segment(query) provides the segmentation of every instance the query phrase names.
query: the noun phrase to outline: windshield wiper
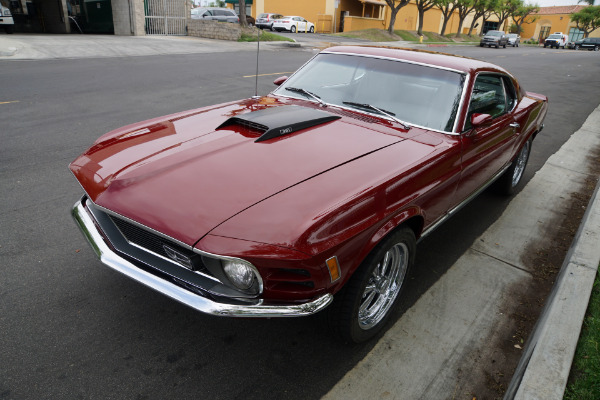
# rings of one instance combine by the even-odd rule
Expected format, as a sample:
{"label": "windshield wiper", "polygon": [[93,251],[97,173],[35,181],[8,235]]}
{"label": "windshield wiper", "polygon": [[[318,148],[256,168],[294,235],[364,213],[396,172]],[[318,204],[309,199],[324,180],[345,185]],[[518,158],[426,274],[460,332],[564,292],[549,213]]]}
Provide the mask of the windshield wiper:
{"label": "windshield wiper", "polygon": [[290,87],[285,87],[286,90],[303,94],[315,100],[321,104],[322,106],[326,107],[327,105],[319,96],[307,90],[302,88]]}
{"label": "windshield wiper", "polygon": [[408,130],[408,126],[397,118],[396,118],[394,113],[369,104],[360,103],[354,102],[344,101],[341,103],[352,106],[366,109],[370,110],[375,111],[390,118],[404,127],[404,128]]}

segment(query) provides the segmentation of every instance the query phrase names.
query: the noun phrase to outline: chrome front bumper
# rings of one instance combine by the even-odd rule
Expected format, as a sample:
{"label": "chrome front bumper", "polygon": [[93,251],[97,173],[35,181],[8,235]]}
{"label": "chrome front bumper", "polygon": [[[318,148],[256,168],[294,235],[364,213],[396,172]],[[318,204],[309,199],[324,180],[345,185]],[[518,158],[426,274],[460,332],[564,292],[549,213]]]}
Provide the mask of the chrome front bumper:
{"label": "chrome front bumper", "polygon": [[225,300],[219,301],[199,295],[184,288],[141,269],[111,249],[106,243],[103,237],[97,229],[94,221],[80,199],[74,206],[72,210],[72,216],[102,263],[111,268],[159,292],[201,312],[219,316],[242,317],[290,317],[310,315],[319,312],[330,304],[333,299],[332,294],[326,294],[308,303],[296,304],[266,304],[263,299],[244,300],[244,305],[233,299],[230,304]]}

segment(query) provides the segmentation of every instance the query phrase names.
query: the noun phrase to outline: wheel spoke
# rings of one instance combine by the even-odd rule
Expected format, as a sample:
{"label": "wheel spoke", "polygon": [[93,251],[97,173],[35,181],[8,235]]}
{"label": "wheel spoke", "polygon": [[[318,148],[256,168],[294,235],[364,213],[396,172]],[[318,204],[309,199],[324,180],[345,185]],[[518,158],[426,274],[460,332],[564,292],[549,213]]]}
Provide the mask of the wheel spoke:
{"label": "wheel spoke", "polygon": [[359,315],[364,315],[371,304],[377,292],[373,291],[368,295],[367,299],[364,300],[360,306],[359,311]]}

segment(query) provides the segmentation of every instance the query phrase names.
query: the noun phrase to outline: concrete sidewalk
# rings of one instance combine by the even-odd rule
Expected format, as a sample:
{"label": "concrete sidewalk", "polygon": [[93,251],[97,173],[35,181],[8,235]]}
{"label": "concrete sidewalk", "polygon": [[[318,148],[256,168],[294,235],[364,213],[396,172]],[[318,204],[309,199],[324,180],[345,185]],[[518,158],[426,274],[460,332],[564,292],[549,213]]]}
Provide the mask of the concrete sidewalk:
{"label": "concrete sidewalk", "polygon": [[[550,158],[525,187],[511,202],[499,219],[473,243],[471,247],[397,322],[362,361],[342,379],[323,399],[338,400],[351,398],[412,399],[464,398],[469,395],[478,395],[456,385],[462,375],[476,381],[484,369],[490,370],[493,361],[487,351],[491,342],[506,341],[506,327],[511,325],[511,298],[518,298],[518,293],[529,289],[535,265],[528,261],[532,250],[551,243],[556,226],[568,204],[570,194],[579,192],[588,179],[599,180],[589,172],[595,157],[587,157],[600,149],[600,106],[588,118],[584,125]],[[540,320],[536,332],[532,334],[506,398],[529,399],[562,399],[579,333],[600,258],[600,198],[596,189],[575,241]],[[420,367],[417,371],[409,367],[418,359]],[[499,360],[504,355],[496,353],[491,356]]]}
{"label": "concrete sidewalk", "polygon": [[15,35],[0,35],[0,59],[25,60],[57,59],[70,58],[94,58],[144,56],[172,54],[187,54],[210,53],[234,51],[255,51],[257,45],[250,43],[245,43],[221,40],[214,40],[183,36],[134,36],[90,35],[13,34]]}

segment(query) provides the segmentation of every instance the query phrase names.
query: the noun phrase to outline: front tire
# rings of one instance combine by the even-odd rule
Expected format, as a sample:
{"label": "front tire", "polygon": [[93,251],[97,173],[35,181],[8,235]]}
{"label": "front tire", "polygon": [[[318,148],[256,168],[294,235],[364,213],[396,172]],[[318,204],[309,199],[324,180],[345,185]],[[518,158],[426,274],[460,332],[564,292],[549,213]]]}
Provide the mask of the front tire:
{"label": "front tire", "polygon": [[416,241],[414,232],[409,227],[402,227],[389,235],[381,242],[375,248],[365,259],[355,272],[345,287],[337,294],[333,304],[330,308],[330,320],[334,329],[347,341],[357,343],[363,342],[373,337],[383,328],[400,296],[405,279],[414,262],[416,250]]}
{"label": "front tire", "polygon": [[579,45],[575,45],[574,48],[575,50],[579,50],[580,46]]}
{"label": "front tire", "polygon": [[513,194],[519,186],[522,180],[523,174],[527,164],[531,150],[532,142],[532,137],[525,142],[525,143],[520,150],[516,158],[512,162],[509,168],[504,173],[495,183],[495,187],[500,194],[507,195]]}
{"label": "front tire", "polygon": [[270,29],[273,33],[275,30],[273,27],[273,24],[271,24]]}
{"label": "front tire", "polygon": [[295,33],[296,31],[296,27],[294,26],[293,25],[290,29],[291,34],[292,33]]}
{"label": "front tire", "polygon": [[309,31],[310,33],[314,33],[314,26],[311,26]]}

